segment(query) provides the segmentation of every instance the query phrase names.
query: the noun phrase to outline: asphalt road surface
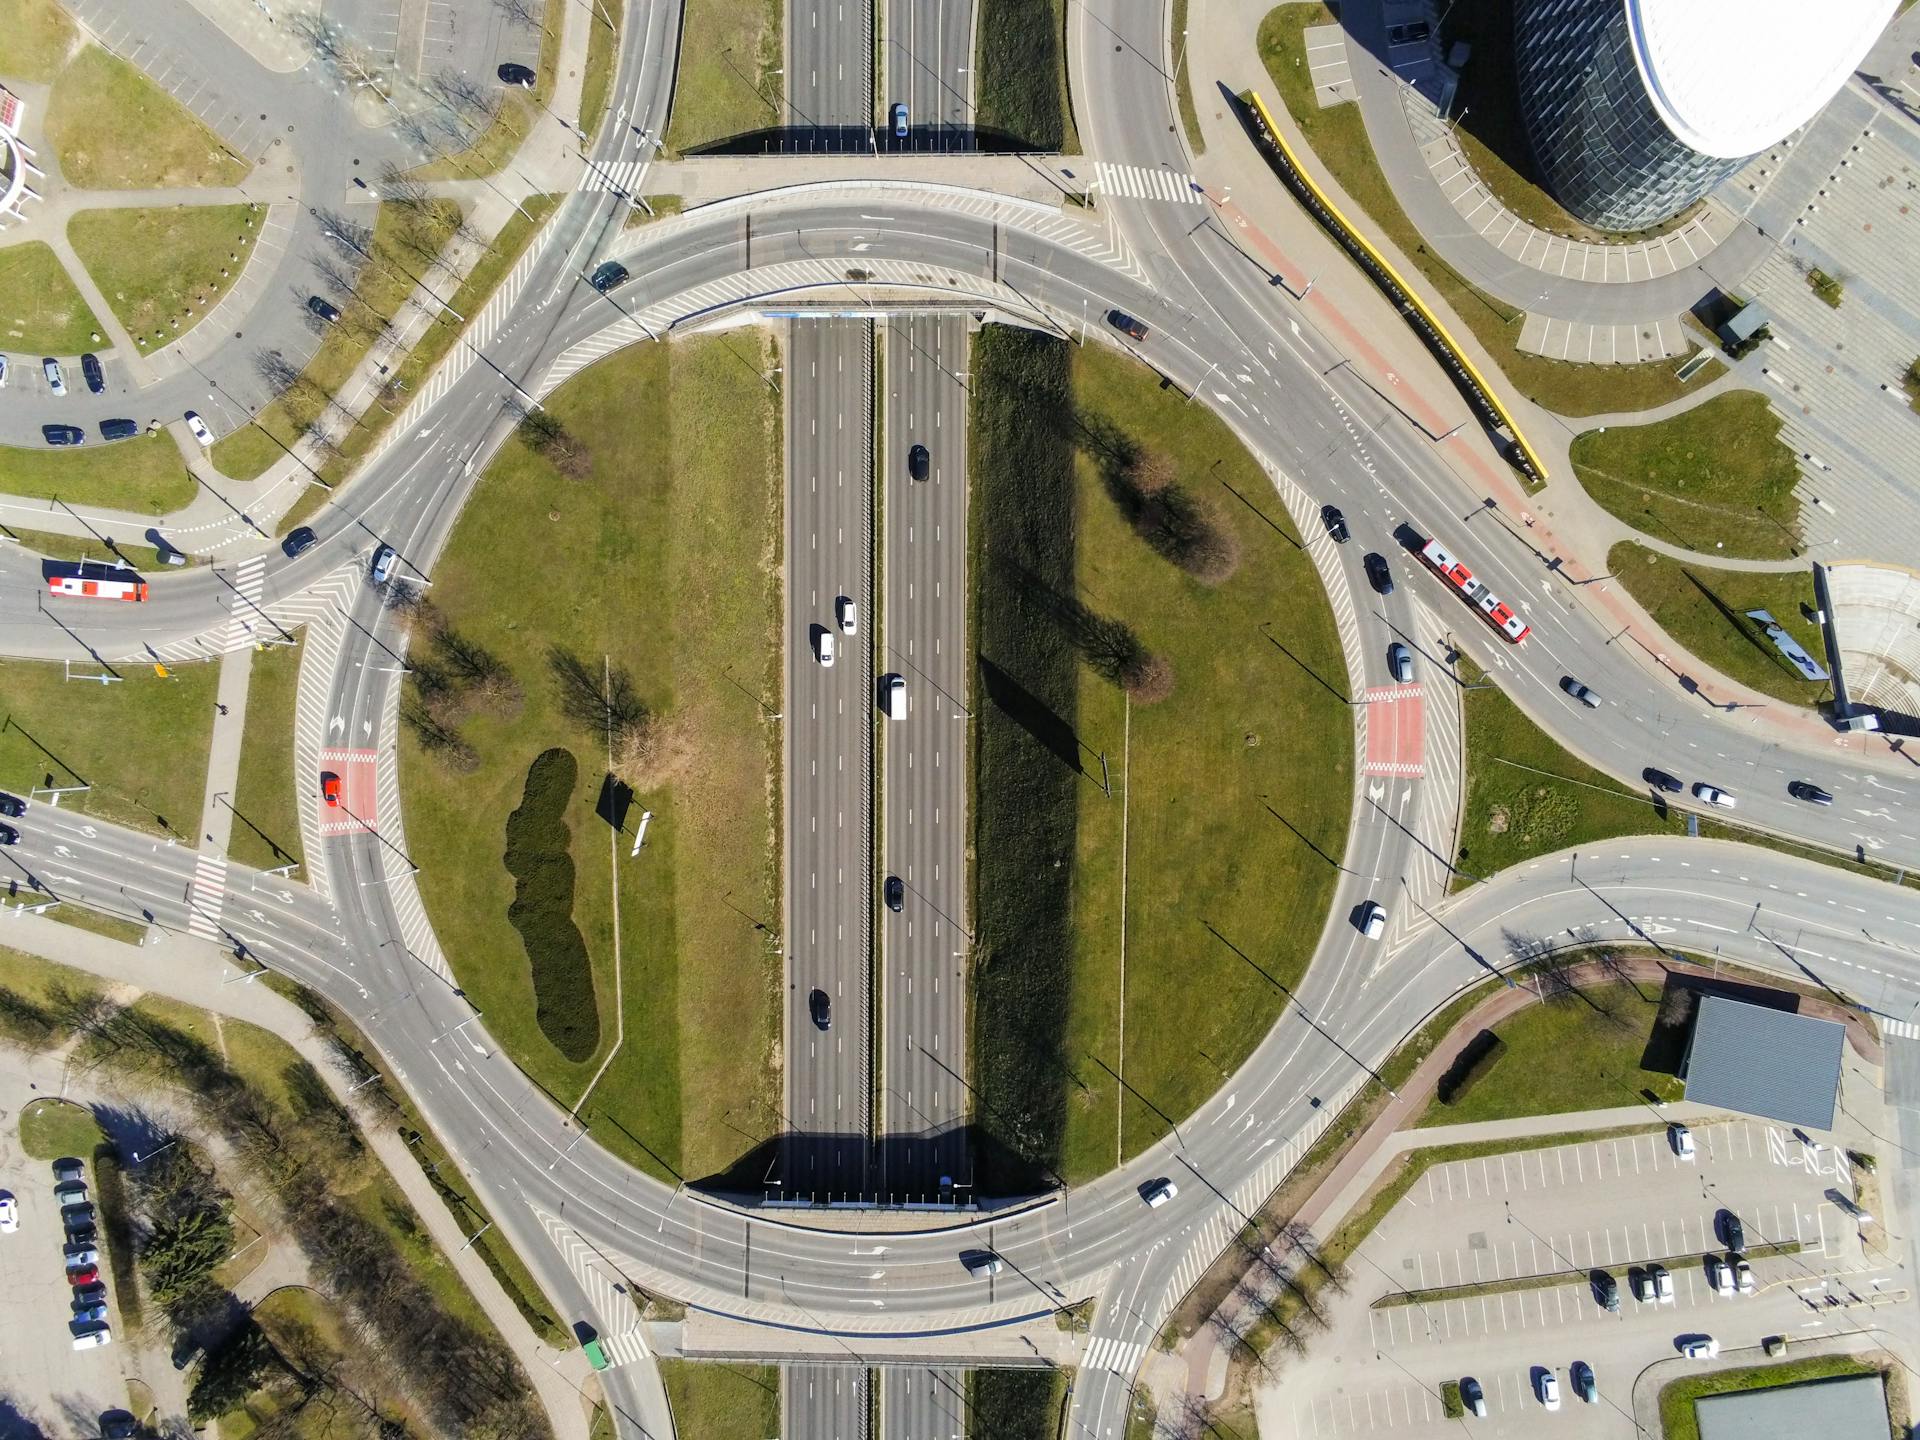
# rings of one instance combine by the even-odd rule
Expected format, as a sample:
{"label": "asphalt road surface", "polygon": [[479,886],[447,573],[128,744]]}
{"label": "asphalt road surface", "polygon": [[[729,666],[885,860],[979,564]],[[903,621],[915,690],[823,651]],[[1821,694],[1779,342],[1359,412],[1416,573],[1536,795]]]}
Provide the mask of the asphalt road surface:
{"label": "asphalt road surface", "polygon": [[[967,0],[887,0],[884,42],[885,108],[887,135],[892,144],[917,149],[955,149],[968,144],[973,124],[972,78],[975,7]],[[897,104],[906,104],[911,135],[905,142],[892,135],[892,108]]]}
{"label": "asphalt road surface", "polygon": [[792,1364],[781,1368],[781,1421],[783,1434],[805,1436],[807,1440],[866,1440],[870,1433],[871,1373],[862,1366],[847,1364]]}
{"label": "asphalt road surface", "polygon": [[781,123],[793,131],[788,144],[795,149],[868,149],[873,142],[873,8],[863,0],[813,0],[789,7],[785,67],[787,113]]}
{"label": "asphalt road surface", "polygon": [[[874,730],[878,720],[872,622],[873,509],[871,407],[872,326],[868,321],[822,320],[791,322],[787,368],[788,570],[786,609],[787,924],[786,1104],[791,1132],[783,1143],[782,1182],[788,1195],[842,1198],[867,1194],[870,1185],[872,920],[876,906],[872,820]],[[834,663],[822,663],[829,643]]]}
{"label": "asphalt road surface", "polygon": [[[900,912],[882,908],[882,1187],[895,1198],[935,1198],[947,1179],[965,1187],[971,1179],[967,1145],[968,787],[969,684],[968,607],[967,320],[962,315],[891,319],[886,326],[883,497],[885,540],[884,669],[906,679],[908,718],[884,726],[884,870],[900,883]],[[910,456],[924,450],[924,470]]]}
{"label": "asphalt road surface", "polygon": [[[968,1430],[964,1371],[937,1367],[905,1366],[880,1370],[879,1432],[890,1440],[965,1440]],[[976,1440],[991,1440],[983,1434]]]}

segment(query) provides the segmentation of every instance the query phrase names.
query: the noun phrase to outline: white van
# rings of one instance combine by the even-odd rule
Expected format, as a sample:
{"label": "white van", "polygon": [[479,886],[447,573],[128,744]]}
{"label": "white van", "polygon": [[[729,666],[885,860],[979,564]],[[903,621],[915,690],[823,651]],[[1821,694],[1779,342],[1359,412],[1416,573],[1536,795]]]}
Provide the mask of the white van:
{"label": "white van", "polygon": [[817,652],[820,665],[825,668],[832,668],[835,657],[835,642],[833,632],[823,627],[818,631],[817,644]]}
{"label": "white van", "polygon": [[905,680],[899,674],[893,674],[886,679],[887,709],[889,718],[896,721],[905,720],[907,712],[907,698]]}

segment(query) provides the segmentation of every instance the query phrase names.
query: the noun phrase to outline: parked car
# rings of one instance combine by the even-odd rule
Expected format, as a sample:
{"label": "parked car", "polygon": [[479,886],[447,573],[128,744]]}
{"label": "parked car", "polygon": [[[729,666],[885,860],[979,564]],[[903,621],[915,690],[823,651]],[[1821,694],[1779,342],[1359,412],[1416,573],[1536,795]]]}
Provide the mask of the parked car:
{"label": "parked car", "polygon": [[810,991],[809,1002],[810,1016],[816,1027],[823,1032],[831,1029],[831,998],[823,991],[817,988]]}
{"label": "parked car", "polygon": [[1149,332],[1149,327],[1142,322],[1123,311],[1115,309],[1108,312],[1107,320],[1110,325],[1136,341],[1145,339]]}
{"label": "parked car", "polygon": [[1834,803],[1831,793],[1809,781],[1797,780],[1789,783],[1788,790],[1790,795],[1807,803],[1823,806],[1830,806]]}
{"label": "parked car", "polygon": [[1564,676],[1561,681],[1561,688],[1570,696],[1589,708],[1598,708],[1601,703],[1599,695],[1584,684],[1571,676]]}
{"label": "parked car", "polygon": [[1460,1392],[1462,1401],[1468,1411],[1476,1417],[1485,1418],[1488,1412],[1483,1388],[1475,1377],[1463,1377],[1460,1383]]}
{"label": "parked car", "polygon": [[1147,1183],[1140,1190],[1141,1197],[1149,1208],[1160,1208],[1178,1195],[1178,1185],[1172,1180],[1164,1177]]}
{"label": "parked car", "polygon": [[1737,807],[1738,802],[1736,797],[1715,786],[1705,782],[1696,782],[1692,788],[1692,793],[1695,798],[1707,804],[1718,807],[1732,809]]}
{"label": "parked car", "polygon": [[1388,646],[1387,657],[1390,671],[1397,683],[1410,683],[1413,678],[1413,664],[1411,652],[1403,643],[1396,641]]}
{"label": "parked car", "polygon": [[1571,1383],[1575,1393],[1587,1404],[1597,1403],[1597,1388],[1596,1379],[1591,1366],[1586,1361],[1574,1361],[1570,1371]]}
{"label": "parked car", "polygon": [[1678,1343],[1681,1355],[1691,1359],[1714,1358],[1719,1352],[1718,1342],[1710,1335],[1682,1336]]}
{"label": "parked car", "polygon": [[1322,506],[1321,515],[1324,528],[1330,537],[1338,543],[1345,544],[1350,540],[1350,533],[1341,510],[1335,506],[1329,504]]}
{"label": "parked car", "polygon": [[1757,1286],[1751,1264],[1741,1257],[1735,1261],[1734,1268],[1736,1279],[1736,1288],[1740,1294],[1756,1294]]}
{"label": "parked car", "polygon": [[890,117],[893,136],[897,138],[906,138],[910,135],[909,106],[904,102],[892,105]]}
{"label": "parked car", "polygon": [[[96,1248],[81,1246],[67,1246],[65,1253],[65,1260],[69,1273],[98,1266],[99,1257]],[[71,1281],[69,1283],[85,1283]]]}
{"label": "parked car", "polygon": [[99,1279],[97,1264],[91,1263],[75,1267],[70,1265],[66,1272],[66,1278],[70,1286],[78,1288],[95,1284]]}
{"label": "parked car", "polygon": [[900,877],[891,875],[886,878],[883,890],[885,904],[891,912],[900,913],[904,906],[904,885]]}
{"label": "parked car", "polygon": [[528,89],[533,89],[537,78],[534,70],[523,64],[508,62],[500,65],[497,70],[497,77],[502,83]]}
{"label": "parked car", "polygon": [[111,1343],[112,1337],[111,1330],[103,1325],[99,1328],[86,1331],[75,1336],[72,1342],[72,1348],[77,1351],[101,1347]]}
{"label": "parked car", "polygon": [[104,1283],[96,1281],[91,1283],[74,1286],[71,1291],[73,1301],[76,1306],[104,1303],[108,1289]]}
{"label": "parked car", "polygon": [[64,1157],[53,1162],[52,1169],[57,1188],[70,1182],[84,1180],[85,1170],[83,1161],[72,1157]]}
{"label": "parked car", "polygon": [[106,1322],[109,1318],[108,1308],[103,1304],[93,1304],[83,1305],[76,1300],[72,1323],[77,1324],[95,1324]]}
{"label": "parked car", "polygon": [[68,1246],[97,1249],[98,1232],[94,1224],[90,1221],[66,1228],[65,1237]]}
{"label": "parked car", "polygon": [[1590,1275],[1590,1282],[1596,1302],[1609,1312],[1618,1312],[1621,1308],[1621,1301],[1617,1279],[1606,1269],[1594,1269]]}
{"label": "parked car", "polygon": [[1739,1217],[1730,1210],[1724,1209],[1718,1212],[1717,1228],[1722,1239],[1728,1250],[1736,1252],[1745,1250],[1744,1227]]}
{"label": "parked car", "polygon": [[63,1180],[55,1186],[54,1193],[63,1205],[88,1198],[88,1187],[82,1179]]}
{"label": "parked car", "polygon": [[326,324],[336,323],[340,318],[340,310],[321,296],[312,296],[308,299],[306,307],[308,311]]}
{"label": "parked car", "polygon": [[1666,772],[1653,767],[1649,767],[1643,770],[1643,780],[1654,789],[1666,793],[1682,793],[1684,789],[1683,783]]}
{"label": "parked car", "polygon": [[85,433],[79,426],[58,424],[43,424],[41,428],[44,440],[49,446],[77,446],[85,443]]}
{"label": "parked car", "polygon": [[836,613],[841,632],[850,636],[858,634],[858,605],[851,597],[843,595],[836,598]]}
{"label": "parked car", "polygon": [[63,1227],[70,1231],[93,1225],[97,1214],[96,1208],[90,1201],[83,1200],[62,1206],[61,1216]]}
{"label": "parked car", "polygon": [[1384,596],[1394,593],[1394,586],[1389,565],[1384,556],[1370,551],[1363,559],[1363,567],[1370,583],[1377,593]]}
{"label": "parked car", "polygon": [[1715,1293],[1723,1297],[1731,1297],[1735,1292],[1735,1278],[1732,1263],[1727,1259],[1717,1255],[1710,1255],[1706,1256],[1706,1268],[1709,1281]]}
{"label": "parked car", "polygon": [[11,1192],[0,1191],[0,1233],[16,1233],[18,1228],[17,1202]]}
{"label": "parked car", "polygon": [[1675,1299],[1675,1289],[1671,1274],[1665,1265],[1656,1264],[1649,1267],[1653,1280],[1658,1301],[1662,1303],[1673,1303]]}
{"label": "parked car", "polygon": [[214,437],[202,418],[195,411],[189,410],[184,413],[184,420],[194,439],[204,447],[211,447],[214,442]]}
{"label": "parked car", "polygon": [[4,355],[0,355],[0,388],[4,388],[6,382],[8,371],[7,361]]}
{"label": "parked car", "polygon": [[1668,1136],[1671,1147],[1678,1158],[1685,1160],[1692,1160],[1696,1158],[1695,1142],[1688,1125],[1675,1123],[1668,1126]]}
{"label": "parked car", "polygon": [[1642,1303],[1656,1303],[1657,1297],[1651,1270],[1637,1267],[1630,1271],[1630,1284],[1636,1300]]}
{"label": "parked car", "polygon": [[80,358],[81,367],[85,383],[90,393],[103,394],[106,388],[101,363],[93,353],[84,353]]}
{"label": "parked car", "polygon": [[43,359],[43,375],[55,397],[64,397],[67,393],[63,371],[58,361],[50,356]]}
{"label": "parked car", "polygon": [[374,553],[370,566],[370,580],[375,585],[382,585],[391,577],[397,558],[396,553],[391,545],[383,544]]}
{"label": "parked car", "polygon": [[910,478],[915,481],[927,481],[930,471],[930,453],[925,445],[916,443],[910,447],[908,454],[908,466]]}
{"label": "parked car", "polygon": [[1549,1411],[1557,1411],[1560,1407],[1560,1395],[1557,1377],[1551,1369],[1542,1367],[1536,1371],[1536,1393],[1541,1404]]}
{"label": "parked car", "polygon": [[596,291],[604,294],[629,279],[629,272],[617,262],[609,260],[598,266],[592,274],[589,282]]}
{"label": "parked car", "polygon": [[299,526],[290,531],[282,542],[283,553],[290,558],[296,557],[310,549],[318,540],[311,527]]}
{"label": "parked car", "polygon": [[137,423],[130,418],[111,418],[101,422],[99,427],[102,438],[107,441],[114,441],[135,438],[141,431]]}

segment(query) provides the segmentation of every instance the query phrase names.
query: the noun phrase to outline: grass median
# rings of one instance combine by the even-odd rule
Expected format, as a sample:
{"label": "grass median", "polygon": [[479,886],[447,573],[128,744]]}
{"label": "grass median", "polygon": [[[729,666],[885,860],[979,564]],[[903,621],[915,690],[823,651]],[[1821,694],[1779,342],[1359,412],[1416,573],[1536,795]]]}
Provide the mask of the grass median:
{"label": "grass median", "polygon": [[215,308],[249,263],[261,212],[244,204],[86,210],[73,215],[68,224],[68,239],[123,327],[143,351],[171,344]]}
{"label": "grass median", "polygon": [[1695,1401],[1715,1395],[1766,1389],[1821,1380],[1878,1373],[1889,1376],[1890,1389],[1892,1364],[1880,1365],[1849,1355],[1824,1355],[1765,1365],[1715,1371],[1672,1381],[1661,1387],[1657,1398],[1664,1440],[1701,1440]]}
{"label": "grass median", "polygon": [[658,1362],[667,1393],[677,1440],[768,1440],[781,1434],[780,1372],[775,1366],[665,1359]]}
{"label": "grass median", "polygon": [[974,123],[987,134],[1001,136],[1014,145],[1040,151],[1078,153],[1080,148],[1072,113],[1065,50],[1066,0],[982,0],[978,13]]}
{"label": "grass median", "polygon": [[[439,623],[512,676],[519,700],[460,721],[465,768],[416,723],[402,733],[401,760],[411,849],[429,912],[458,976],[498,1039],[540,1084],[573,1106],[611,1053],[622,1020],[625,1037],[581,1113],[599,1142],[670,1181],[714,1173],[777,1129],[778,953],[767,944],[778,918],[776,740],[760,697],[776,695],[778,444],[758,331],[627,349],[584,372],[549,399],[547,409],[589,459],[573,480],[518,438],[504,446],[455,530],[432,590]],[[507,820],[524,802],[530,765],[554,748],[573,756],[575,780],[560,812],[574,893],[569,913],[587,948],[599,1034],[584,1060],[569,1060],[539,1024],[538,982],[508,910],[560,869],[523,866],[521,890],[505,865]],[[600,815],[608,763],[606,732],[583,726],[573,713],[583,675],[590,694],[616,676],[662,728],[659,765],[637,780],[617,838]],[[564,577],[558,584],[522,586],[515,578],[537,563]],[[641,811],[655,816],[640,856],[627,853]],[[617,885],[622,973],[615,979],[613,885]]]}
{"label": "grass median", "polygon": [[1793,492],[1799,476],[1793,452],[1779,439],[1781,423],[1765,396],[1747,390],[1718,394],[1683,413],[1645,426],[1617,426],[1576,435],[1569,449],[1575,473],[1589,495],[1607,511],[1633,527],[1682,548],[1739,557],[1774,559],[1799,555],[1799,501]]}
{"label": "grass median", "polygon": [[81,190],[232,186],[246,177],[251,167],[191,112],[132,65],[94,44],[70,53],[55,79],[42,123],[66,184]]}
{"label": "grass median", "polygon": [[[64,665],[8,660],[0,668],[0,786],[23,795],[32,787],[91,785],[86,793],[64,795],[61,804],[117,823],[194,842],[203,801],[218,671],[212,663],[180,665],[162,679],[146,664],[120,667],[122,682],[102,685],[68,681]],[[98,673],[98,666],[77,665],[79,673]]]}
{"label": "grass median", "polygon": [[[1270,482],[1224,426],[1127,358],[1016,332],[985,331],[975,360],[975,622],[984,680],[978,735],[976,913],[981,917],[975,1053],[982,1126],[997,1143],[1073,1180],[1103,1172],[1157,1140],[1223,1083],[1274,1023],[1316,943],[1345,841],[1353,760],[1341,651],[1318,578]],[[1136,492],[1140,474],[1153,467],[1168,482],[1152,502],[1194,516],[1238,559],[1209,583],[1172,558]],[[1135,673],[1112,676],[1114,655],[1149,657],[1164,695]]]}
{"label": "grass median", "polygon": [[303,850],[299,828],[293,762],[294,729],[299,667],[306,633],[304,627],[295,633],[300,644],[271,646],[253,653],[236,783],[231,799],[233,812],[229,856],[236,862],[266,870],[301,861]]}
{"label": "grass median", "polygon": [[1547,410],[1571,416],[1644,410],[1696,392],[1726,368],[1718,360],[1707,364],[1687,383],[1675,379],[1676,361],[1626,365],[1585,365],[1553,360],[1517,348],[1526,313],[1470,285],[1431,250],[1401,208],[1377,162],[1357,102],[1321,108],[1316,103],[1302,35],[1307,26],[1337,23],[1333,13],[1321,3],[1290,3],[1275,8],[1264,18],[1257,36],[1261,58],[1281,98],[1321,166],[1361,210],[1351,220],[1367,219],[1419,269],[1429,288],[1471,330],[1517,390]]}
{"label": "grass median", "polygon": [[[16,353],[11,365],[23,364],[32,353],[70,355],[91,350],[102,327],[50,246],[37,240],[0,248],[0,348]],[[23,377],[10,377],[20,384]]]}
{"label": "grass median", "polygon": [[159,516],[169,515],[189,505],[198,489],[169,433],[156,432],[121,441],[86,444],[82,447],[40,450],[0,447],[0,492],[12,496],[57,500],[73,506],[100,506]]}
{"label": "grass median", "polygon": [[683,47],[676,75],[672,113],[663,144],[673,153],[695,151],[733,137],[771,128],[784,122],[782,0],[687,0],[682,13],[682,33],[701,37],[701,44]]}
{"label": "grass median", "polygon": [[1787,702],[1811,708],[1832,697],[1830,683],[1808,681],[1778,652],[1760,623],[1747,617],[1748,610],[1765,609],[1814,657],[1824,660],[1824,645],[1819,627],[1806,617],[1815,603],[1810,570],[1780,572],[1723,570],[1673,559],[1631,542],[1620,542],[1609,551],[1607,568],[1662,629],[1691,654],[1740,683]]}
{"label": "grass median", "polygon": [[590,23],[587,62],[582,84],[580,127],[595,137],[606,112],[618,46],[619,27],[624,21],[624,0],[596,0]]}

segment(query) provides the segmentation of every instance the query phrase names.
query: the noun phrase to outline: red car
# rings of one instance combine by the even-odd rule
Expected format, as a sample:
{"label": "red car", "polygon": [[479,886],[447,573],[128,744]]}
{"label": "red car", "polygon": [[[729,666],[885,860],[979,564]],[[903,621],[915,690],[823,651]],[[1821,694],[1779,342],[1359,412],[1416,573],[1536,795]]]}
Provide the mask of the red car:
{"label": "red car", "polygon": [[99,1279],[98,1268],[94,1265],[88,1265],[75,1269],[70,1269],[65,1273],[70,1286],[77,1287],[93,1284]]}
{"label": "red car", "polygon": [[333,772],[323,772],[321,776],[321,792],[328,807],[339,808],[341,793],[341,780],[338,774]]}

